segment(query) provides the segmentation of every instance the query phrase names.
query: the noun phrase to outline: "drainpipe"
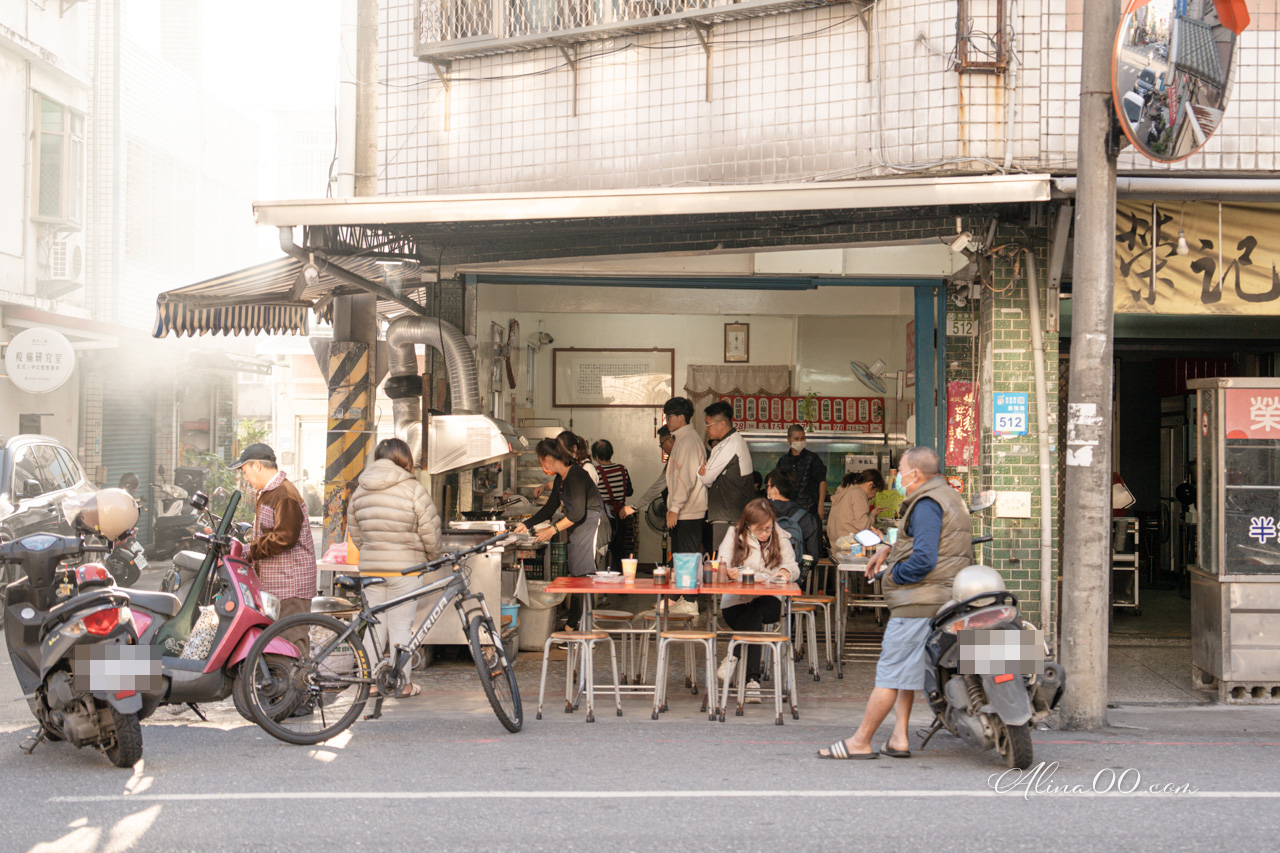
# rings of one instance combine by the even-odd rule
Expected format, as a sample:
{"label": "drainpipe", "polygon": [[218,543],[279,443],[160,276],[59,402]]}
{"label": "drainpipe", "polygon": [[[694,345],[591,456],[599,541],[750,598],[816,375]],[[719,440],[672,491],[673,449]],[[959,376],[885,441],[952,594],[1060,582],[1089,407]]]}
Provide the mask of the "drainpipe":
{"label": "drainpipe", "polygon": [[1051,509],[1050,479],[1052,475],[1049,456],[1049,443],[1047,411],[1047,396],[1044,363],[1044,342],[1034,255],[1028,248],[1025,253],[1034,378],[1037,418],[1037,442],[1040,472],[1040,586],[1041,620],[1046,642],[1051,643],[1053,634],[1052,601],[1053,574],[1052,570]]}
{"label": "drainpipe", "polygon": [[1008,175],[1012,166],[1014,138],[1014,125],[1016,113],[1017,78],[1018,54],[1016,47],[1013,43],[1017,36],[1017,5],[1016,0],[1011,0],[1010,19],[1011,23],[1009,76],[1008,97],[1006,111],[1007,115],[1006,144],[1003,172]]}

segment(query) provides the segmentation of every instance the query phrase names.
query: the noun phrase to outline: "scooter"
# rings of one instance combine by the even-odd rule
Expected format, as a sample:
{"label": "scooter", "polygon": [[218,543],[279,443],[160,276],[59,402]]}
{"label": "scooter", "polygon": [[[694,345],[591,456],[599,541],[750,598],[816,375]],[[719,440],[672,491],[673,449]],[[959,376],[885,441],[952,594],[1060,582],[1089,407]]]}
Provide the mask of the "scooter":
{"label": "scooter", "polygon": [[[182,590],[189,589],[192,581],[203,565],[205,554],[199,550],[183,549],[172,556],[170,567],[162,579],[160,585],[160,590],[178,595]],[[195,532],[212,533],[219,521],[211,515],[207,506],[198,512]],[[253,525],[243,522],[233,522],[229,535],[242,543],[247,543]],[[215,492],[214,497],[226,497],[227,493],[220,489]]]}
{"label": "scooter", "polygon": [[[1066,679],[1065,668],[1053,661],[1036,628],[1021,618],[1016,597],[1006,591],[1002,576],[993,568],[974,564],[959,571],[952,583],[953,598],[931,620],[931,631],[926,641],[925,693],[935,718],[919,749],[923,751],[932,737],[943,728],[975,747],[984,750],[996,747],[1009,768],[1028,769],[1033,761],[1032,726],[1051,713],[1060,700]],[[1033,642],[995,643],[986,631],[1026,631]],[[969,509],[974,514],[995,504],[995,492],[983,492]],[[859,544],[869,548],[880,544],[880,536],[866,529],[854,535]],[[983,645],[982,655],[962,655],[964,649]],[[991,541],[992,536],[974,537],[974,544]]]}
{"label": "scooter", "polygon": [[[1034,762],[1031,727],[1052,712],[1060,700],[1066,680],[1066,670],[1058,663],[1045,660],[1041,671],[1036,672],[1039,654],[1027,654],[1037,643],[1044,646],[1035,627],[1021,618],[1016,597],[1004,589],[1003,579],[994,569],[976,564],[959,571],[952,587],[962,599],[949,602],[931,621],[932,630],[926,642],[925,694],[936,717],[922,744],[921,751],[933,735],[943,728],[982,751],[995,746],[1009,768],[1028,769]],[[996,642],[986,632],[1025,631],[1021,642]],[[967,646],[982,648],[982,655],[962,654]]]}
{"label": "scooter", "polygon": [[[126,591],[114,586],[104,568],[90,564],[67,569],[79,579],[75,585],[59,585],[60,563],[80,560],[86,552],[105,551],[105,546],[86,545],[83,538],[37,533],[0,545],[0,562],[17,564],[26,575],[7,586],[5,640],[17,679],[41,730],[23,749],[29,754],[43,741],[66,741],[78,748],[90,746],[101,750],[116,767],[132,767],[142,756],[141,718],[145,715],[142,690],[148,686],[152,671],[150,652],[139,644],[137,624]],[[131,499],[121,490],[102,490],[85,506],[94,510],[118,496],[132,505]]]}
{"label": "scooter", "polygon": [[[279,600],[261,589],[258,577],[245,558],[245,546],[229,534],[241,494],[233,491],[214,533],[197,533],[195,538],[207,543],[207,551],[193,577],[184,602],[172,595],[156,594],[139,596],[130,590],[141,642],[159,647],[161,668],[159,688],[149,698],[157,704],[187,704],[204,720],[197,703],[220,701],[231,695],[240,714],[251,720],[248,701],[249,676],[241,666],[255,640],[279,615]],[[270,654],[297,658],[297,648],[282,640],[275,640],[267,647]],[[208,496],[197,492],[191,503],[201,512],[208,510]]]}
{"label": "scooter", "polygon": [[[198,511],[188,502],[189,492],[178,485],[163,483],[164,467],[157,468],[157,480],[152,486],[154,496],[153,503],[155,510],[151,551],[153,558],[160,560],[168,559],[181,550],[191,548],[196,544],[194,536],[200,529]],[[193,474],[184,474],[184,482],[193,482]],[[179,469],[179,471],[199,471],[199,469]]]}

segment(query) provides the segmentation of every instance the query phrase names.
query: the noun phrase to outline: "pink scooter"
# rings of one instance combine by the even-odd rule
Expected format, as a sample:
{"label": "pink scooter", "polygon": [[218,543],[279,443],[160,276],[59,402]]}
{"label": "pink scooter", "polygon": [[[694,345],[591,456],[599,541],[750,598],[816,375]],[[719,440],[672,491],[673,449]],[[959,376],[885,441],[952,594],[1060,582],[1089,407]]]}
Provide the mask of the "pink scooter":
{"label": "pink scooter", "polygon": [[[204,720],[196,703],[220,701],[231,695],[240,714],[252,721],[248,703],[249,675],[241,666],[256,639],[278,616],[279,600],[261,589],[259,579],[247,560],[244,545],[228,533],[242,494],[235,490],[213,534],[198,533],[195,537],[208,543],[208,549],[189,586],[185,603],[172,594],[127,590],[138,631],[138,643],[156,646],[162,665],[161,689],[143,696],[143,717],[162,704],[188,704]],[[264,665],[271,666],[273,660],[298,657],[297,648],[279,638],[270,644]],[[203,513],[208,507],[208,497],[197,491],[190,503]],[[182,551],[175,559],[196,560],[200,555]]]}

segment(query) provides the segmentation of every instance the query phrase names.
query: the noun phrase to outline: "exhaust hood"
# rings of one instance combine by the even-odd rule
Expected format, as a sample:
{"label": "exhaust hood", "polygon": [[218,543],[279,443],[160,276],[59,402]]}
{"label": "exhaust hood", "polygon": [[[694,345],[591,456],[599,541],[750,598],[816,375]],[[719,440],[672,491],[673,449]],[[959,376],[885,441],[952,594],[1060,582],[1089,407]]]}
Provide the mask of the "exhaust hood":
{"label": "exhaust hood", "polygon": [[527,440],[517,434],[510,424],[483,414],[431,415],[427,425],[427,472],[432,475],[473,468],[513,458],[529,447]]}

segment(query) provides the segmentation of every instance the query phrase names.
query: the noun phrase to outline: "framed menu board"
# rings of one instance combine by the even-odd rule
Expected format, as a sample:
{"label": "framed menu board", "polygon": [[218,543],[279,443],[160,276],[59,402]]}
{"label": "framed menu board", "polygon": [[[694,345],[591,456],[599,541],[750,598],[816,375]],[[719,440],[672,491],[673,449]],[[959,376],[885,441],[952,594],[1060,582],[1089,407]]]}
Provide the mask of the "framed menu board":
{"label": "framed menu board", "polygon": [[674,394],[674,349],[595,349],[553,348],[553,407],[628,407],[647,408],[662,407]]}

